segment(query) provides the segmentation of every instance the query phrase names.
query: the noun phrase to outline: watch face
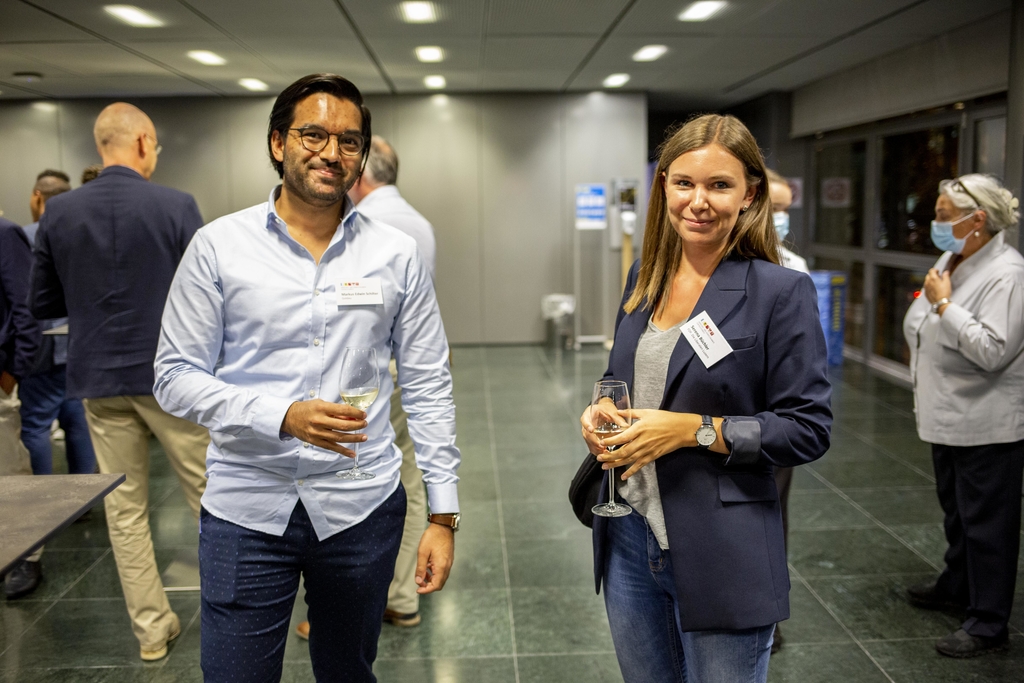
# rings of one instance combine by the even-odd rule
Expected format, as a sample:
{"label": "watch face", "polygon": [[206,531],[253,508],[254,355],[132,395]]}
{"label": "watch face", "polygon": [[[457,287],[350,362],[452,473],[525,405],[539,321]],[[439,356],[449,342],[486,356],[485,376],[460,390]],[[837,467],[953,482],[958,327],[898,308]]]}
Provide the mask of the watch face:
{"label": "watch face", "polygon": [[713,426],[704,424],[696,430],[696,439],[699,446],[708,447],[714,443],[717,437],[717,434]]}

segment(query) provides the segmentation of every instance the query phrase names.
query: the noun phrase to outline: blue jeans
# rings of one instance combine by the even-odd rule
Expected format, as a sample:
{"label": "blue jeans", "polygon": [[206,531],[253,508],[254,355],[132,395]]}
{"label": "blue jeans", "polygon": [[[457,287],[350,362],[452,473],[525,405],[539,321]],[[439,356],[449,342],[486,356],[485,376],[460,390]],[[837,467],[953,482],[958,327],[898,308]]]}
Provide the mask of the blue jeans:
{"label": "blue jeans", "polygon": [[735,631],[681,631],[670,552],[661,550],[645,519],[634,511],[630,516],[608,520],[608,547],[603,590],[614,644],[621,672],[626,683],[762,683],[766,682],[774,625]]}
{"label": "blue jeans", "polygon": [[21,400],[22,441],[29,451],[34,474],[52,474],[53,462],[50,438],[52,421],[58,420],[65,433],[65,443],[69,474],[92,474],[96,472],[96,458],[81,401],[77,399],[66,399],[66,366],[60,365],[49,371],[24,378],[19,385],[19,396]]}
{"label": "blue jeans", "polygon": [[372,666],[403,530],[406,502],[402,486],[361,523],[319,542],[302,502],[297,503],[283,537],[250,530],[201,511],[199,552],[201,581],[201,665],[206,683],[279,682],[282,675],[284,651],[293,607],[298,590],[300,574],[304,577],[310,627],[309,649],[314,675],[317,681],[375,682]]}

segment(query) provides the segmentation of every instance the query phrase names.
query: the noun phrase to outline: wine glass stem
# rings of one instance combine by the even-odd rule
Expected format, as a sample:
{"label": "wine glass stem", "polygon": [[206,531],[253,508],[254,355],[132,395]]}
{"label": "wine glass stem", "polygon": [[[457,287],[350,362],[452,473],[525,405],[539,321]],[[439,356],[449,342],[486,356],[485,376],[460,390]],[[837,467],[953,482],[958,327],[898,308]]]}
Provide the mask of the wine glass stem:
{"label": "wine glass stem", "polygon": [[354,442],[352,446],[353,456],[353,470],[358,470],[358,450],[357,446]]}
{"label": "wine glass stem", "polygon": [[608,504],[612,506],[616,505],[615,504],[614,497],[614,467],[609,470],[609,497]]}

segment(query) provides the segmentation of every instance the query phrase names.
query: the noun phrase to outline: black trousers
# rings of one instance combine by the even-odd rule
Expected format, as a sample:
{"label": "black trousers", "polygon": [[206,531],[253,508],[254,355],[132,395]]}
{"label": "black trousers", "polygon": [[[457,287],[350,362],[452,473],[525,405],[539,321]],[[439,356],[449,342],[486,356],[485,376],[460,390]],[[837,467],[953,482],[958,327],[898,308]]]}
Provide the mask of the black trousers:
{"label": "black trousers", "polygon": [[1006,633],[1014,595],[1020,538],[1022,474],[1024,470],[1024,440],[1013,443],[963,447],[933,444],[932,449],[938,496],[944,515],[944,524],[948,547],[945,556],[946,567],[938,579],[937,589],[954,599],[968,605],[967,618],[962,627],[970,635],[985,637],[1000,637]]}

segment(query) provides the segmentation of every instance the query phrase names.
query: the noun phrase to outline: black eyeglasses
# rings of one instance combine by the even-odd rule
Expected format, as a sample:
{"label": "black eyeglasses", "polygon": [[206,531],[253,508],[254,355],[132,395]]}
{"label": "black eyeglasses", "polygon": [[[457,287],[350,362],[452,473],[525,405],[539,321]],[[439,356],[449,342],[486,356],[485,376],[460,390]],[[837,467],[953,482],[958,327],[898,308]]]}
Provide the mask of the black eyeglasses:
{"label": "black eyeglasses", "polygon": [[970,192],[962,181],[958,177],[956,180],[956,185],[975,202],[977,208],[981,209],[981,202]]}
{"label": "black eyeglasses", "polygon": [[329,143],[331,136],[337,137],[338,147],[342,155],[353,156],[361,155],[366,146],[366,138],[358,133],[347,132],[332,134],[319,127],[305,127],[303,128],[290,128],[289,131],[296,131],[304,148],[313,153],[321,152]]}

